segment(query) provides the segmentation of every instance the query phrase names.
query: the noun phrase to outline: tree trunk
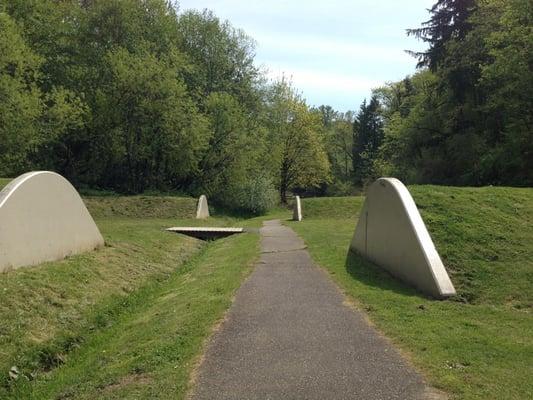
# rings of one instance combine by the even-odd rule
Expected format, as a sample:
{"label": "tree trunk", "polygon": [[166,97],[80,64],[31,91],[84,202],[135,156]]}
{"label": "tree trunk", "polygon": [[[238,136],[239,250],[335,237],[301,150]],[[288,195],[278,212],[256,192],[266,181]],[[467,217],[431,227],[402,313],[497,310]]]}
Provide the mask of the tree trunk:
{"label": "tree trunk", "polygon": [[287,204],[287,188],[283,185],[281,185],[280,188],[280,199],[282,204]]}

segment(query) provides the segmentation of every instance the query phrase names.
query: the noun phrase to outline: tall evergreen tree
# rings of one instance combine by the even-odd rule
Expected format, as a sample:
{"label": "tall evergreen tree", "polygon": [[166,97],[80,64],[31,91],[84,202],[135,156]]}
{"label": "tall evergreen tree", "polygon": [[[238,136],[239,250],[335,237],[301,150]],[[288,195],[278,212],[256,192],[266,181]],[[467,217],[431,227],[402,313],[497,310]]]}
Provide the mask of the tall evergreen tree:
{"label": "tall evergreen tree", "polygon": [[470,24],[468,20],[475,6],[475,0],[438,0],[430,10],[431,18],[427,21],[422,23],[422,27],[414,29],[408,29],[406,34],[414,36],[429,44],[429,49],[424,52],[408,52],[418,58],[418,67],[422,67],[426,66],[433,70],[435,70],[441,61],[445,58],[446,52],[446,43],[452,39],[463,39],[470,29]]}
{"label": "tall evergreen tree", "polygon": [[372,175],[372,164],[377,154],[380,145],[383,139],[383,121],[380,112],[380,102],[374,94],[368,104],[364,100],[353,126],[354,139],[353,142],[353,167],[356,184],[361,184]]}

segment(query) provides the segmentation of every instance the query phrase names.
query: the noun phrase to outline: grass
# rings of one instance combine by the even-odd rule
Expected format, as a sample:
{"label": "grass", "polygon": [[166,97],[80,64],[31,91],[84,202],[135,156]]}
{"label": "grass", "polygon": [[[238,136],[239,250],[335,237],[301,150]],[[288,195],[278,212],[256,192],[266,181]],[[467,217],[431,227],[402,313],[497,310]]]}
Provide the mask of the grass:
{"label": "grass", "polygon": [[12,179],[10,178],[0,178],[0,190],[9,183]]}
{"label": "grass", "polygon": [[[63,399],[183,398],[189,386],[189,378],[209,333],[231,303],[232,296],[248,273],[258,254],[258,235],[249,233],[208,243],[164,232],[162,228],[174,225],[236,225],[257,227],[264,218],[244,219],[234,216],[218,215],[206,221],[192,219],[197,200],[172,196],[92,196],[83,197],[107,241],[104,248],[56,262],[16,270],[0,276],[0,398]],[[363,197],[303,199],[304,222],[289,222],[290,210],[278,209],[265,218],[282,218],[304,238],[314,259],[330,273],[332,278],[428,379],[431,385],[444,390],[457,399],[524,399],[533,397],[533,320],[531,314],[533,302],[533,189],[493,188],[455,188],[435,186],[412,186],[412,193],[458,292],[454,298],[444,301],[429,299],[348,251]],[[11,366],[17,366],[18,379],[8,378]]]}
{"label": "grass", "polygon": [[[194,215],[196,211],[197,199],[191,197],[166,195],[153,195],[121,196],[112,192],[92,191],[87,190],[82,191],[83,199],[92,216],[97,219],[110,218],[175,218],[189,218]],[[0,178],[0,190],[12,180],[11,178]]]}
{"label": "grass", "polygon": [[[230,304],[233,293],[247,273],[258,252],[258,234],[244,234],[209,243],[163,231],[164,227],[175,225],[235,225],[256,226],[258,221],[245,221],[222,216],[203,221],[192,219],[168,219],[169,215],[185,216],[187,212],[173,206],[190,203],[190,199],[147,198],[143,195],[129,198],[118,198],[122,208],[105,209],[110,198],[102,197],[102,204],[92,203],[92,209],[98,217],[96,221],[106,241],[104,248],[60,261],[15,270],[0,276],[0,398],[139,398],[180,398],[184,396],[190,371],[212,326]],[[159,218],[127,218],[135,211]],[[14,365],[18,371],[18,379],[9,379],[8,372]]]}
{"label": "grass", "polygon": [[257,254],[257,235],[246,234],[225,239],[210,244],[199,254],[173,273],[167,280],[144,287],[121,304],[120,314],[102,312],[92,317],[106,327],[91,335],[81,349],[73,353],[67,363],[28,385],[20,385],[13,394],[13,398],[110,399],[137,398],[153,398],[168,399],[183,398],[188,386],[189,377],[203,343],[210,333],[213,325],[230,305],[232,296],[242,280],[250,271]]}
{"label": "grass", "polygon": [[433,301],[399,282],[386,273],[347,251],[357,221],[351,211],[362,206],[362,198],[316,199],[303,199],[304,221],[300,223],[288,222],[305,240],[314,259],[330,273],[332,278],[369,316],[372,322],[401,349],[428,378],[431,384],[450,393],[453,399],[524,399],[533,397],[533,320],[531,314],[533,299],[533,189],[495,188],[455,188],[436,186],[414,186],[410,189],[459,294],[448,301]]}
{"label": "grass", "polygon": [[89,211],[94,218],[108,218],[112,217],[123,218],[189,218],[195,214],[197,199],[190,197],[160,196],[142,196],[84,196],[83,199]]}

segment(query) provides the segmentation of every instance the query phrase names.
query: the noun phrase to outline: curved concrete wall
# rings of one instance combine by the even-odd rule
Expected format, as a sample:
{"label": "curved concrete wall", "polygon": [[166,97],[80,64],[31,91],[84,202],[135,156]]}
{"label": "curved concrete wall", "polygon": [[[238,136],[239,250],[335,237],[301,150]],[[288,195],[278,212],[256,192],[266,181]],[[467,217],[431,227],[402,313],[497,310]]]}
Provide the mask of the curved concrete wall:
{"label": "curved concrete wall", "polygon": [[455,294],[455,290],[444,267],[412,197],[406,187],[398,180],[394,178],[380,178],[369,187],[350,248],[421,291],[438,298],[444,298]]}
{"label": "curved concrete wall", "polygon": [[293,208],[293,221],[302,221],[302,215],[301,204],[301,200],[299,196],[295,196],[295,200]]}
{"label": "curved concrete wall", "polygon": [[43,262],[61,259],[67,256],[91,250],[104,244],[103,238],[75,188],[61,175],[46,171],[38,171],[24,174],[13,180],[0,193],[0,272],[19,267],[38,264]]}
{"label": "curved concrete wall", "polygon": [[201,195],[198,201],[197,208],[196,217],[197,219],[201,219],[208,218],[210,215],[206,196],[205,195]]}

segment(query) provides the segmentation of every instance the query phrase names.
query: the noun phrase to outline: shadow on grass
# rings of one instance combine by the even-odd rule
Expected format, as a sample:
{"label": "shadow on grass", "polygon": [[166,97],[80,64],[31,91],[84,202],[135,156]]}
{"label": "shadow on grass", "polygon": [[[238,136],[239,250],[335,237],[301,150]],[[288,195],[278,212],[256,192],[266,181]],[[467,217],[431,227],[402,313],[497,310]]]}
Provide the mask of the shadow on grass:
{"label": "shadow on grass", "polygon": [[209,206],[210,215],[216,217],[227,217],[237,219],[243,219],[241,220],[251,219],[260,216],[259,214],[255,214],[251,212],[247,211],[234,209],[222,206],[214,202]]}
{"label": "shadow on grass", "polygon": [[346,257],[345,266],[348,273],[355,279],[368,286],[374,287],[386,291],[391,291],[403,296],[416,297],[423,299],[431,299],[431,298],[404,283],[386,271],[354,252],[349,250]]}

